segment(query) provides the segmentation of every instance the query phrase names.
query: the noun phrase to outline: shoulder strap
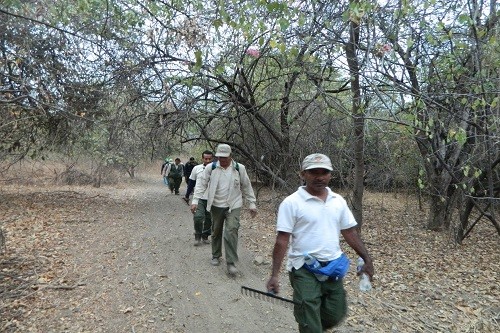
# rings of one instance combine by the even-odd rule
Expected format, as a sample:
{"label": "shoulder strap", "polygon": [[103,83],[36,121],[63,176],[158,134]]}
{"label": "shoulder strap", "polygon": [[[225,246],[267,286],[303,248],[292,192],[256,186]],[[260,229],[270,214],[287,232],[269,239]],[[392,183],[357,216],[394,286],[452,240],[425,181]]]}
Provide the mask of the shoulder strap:
{"label": "shoulder strap", "polygon": [[[233,159],[233,165],[238,172],[239,174],[239,164],[235,161]],[[212,169],[213,171],[216,167],[216,165],[217,161],[213,161],[212,164]]]}

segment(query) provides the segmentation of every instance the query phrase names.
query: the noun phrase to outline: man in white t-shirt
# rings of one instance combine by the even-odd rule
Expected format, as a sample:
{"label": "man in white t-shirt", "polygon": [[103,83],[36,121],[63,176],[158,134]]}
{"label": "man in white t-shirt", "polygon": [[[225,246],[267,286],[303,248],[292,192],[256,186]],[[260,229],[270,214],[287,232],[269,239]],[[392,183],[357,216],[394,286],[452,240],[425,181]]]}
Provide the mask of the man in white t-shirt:
{"label": "man in white t-shirt", "polygon": [[[207,195],[203,195],[198,201],[198,204],[193,213],[195,241],[195,246],[199,246],[203,243],[208,244],[209,242],[208,238],[211,234],[212,221],[210,212],[206,210],[207,204]],[[202,178],[205,167],[213,162],[213,153],[207,150],[202,153],[202,160],[203,164],[196,165],[191,172],[189,179],[189,188],[194,189],[198,180]]]}
{"label": "man in white t-shirt", "polygon": [[273,252],[273,261],[272,274],[266,285],[268,291],[279,292],[279,273],[282,262],[288,249],[287,269],[291,285],[294,291],[293,299],[299,305],[295,305],[294,312],[295,318],[299,325],[299,333],[317,333],[338,325],[343,320],[347,313],[347,302],[342,277],[329,278],[325,281],[319,281],[314,274],[304,267],[304,254],[308,254],[314,257],[324,266],[341,257],[343,253],[340,247],[340,234],[365,262],[359,274],[363,272],[372,277],[374,273],[373,263],[357,231],[357,224],[346,202],[340,195],[333,192],[328,186],[333,168],[330,159],[325,155],[316,153],[307,156],[303,161],[301,171],[301,176],[305,182],[305,186],[301,186],[297,191],[284,199],[279,208],[277,223],[277,236]]}

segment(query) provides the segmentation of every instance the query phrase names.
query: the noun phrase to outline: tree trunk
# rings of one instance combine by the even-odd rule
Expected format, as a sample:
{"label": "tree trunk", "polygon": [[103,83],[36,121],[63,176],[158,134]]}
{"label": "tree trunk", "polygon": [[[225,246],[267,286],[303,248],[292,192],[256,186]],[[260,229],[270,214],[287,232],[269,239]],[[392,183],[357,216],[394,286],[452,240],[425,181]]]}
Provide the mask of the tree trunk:
{"label": "tree trunk", "polygon": [[427,229],[435,231],[440,231],[450,226],[453,214],[454,202],[456,201],[455,190],[451,181],[451,175],[445,171],[439,168],[433,168],[431,162],[426,166],[431,176],[429,179],[430,188],[432,189],[430,207],[427,225]]}
{"label": "tree trunk", "polygon": [[364,126],[365,121],[364,111],[361,105],[361,94],[359,68],[359,63],[357,57],[357,51],[359,39],[359,24],[351,20],[350,23],[350,36],[348,44],[346,46],[346,55],[351,77],[352,108],[351,112],[354,120],[354,141],[353,145],[354,155],[354,177],[353,192],[352,211],[360,230],[363,223],[362,204],[363,200],[364,188]]}

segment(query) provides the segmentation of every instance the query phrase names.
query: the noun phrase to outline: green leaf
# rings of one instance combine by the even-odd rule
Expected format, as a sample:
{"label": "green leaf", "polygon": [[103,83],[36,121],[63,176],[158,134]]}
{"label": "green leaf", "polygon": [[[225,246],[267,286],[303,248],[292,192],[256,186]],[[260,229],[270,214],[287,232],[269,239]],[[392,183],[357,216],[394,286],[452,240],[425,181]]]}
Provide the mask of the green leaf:
{"label": "green leaf", "polygon": [[196,72],[200,70],[202,66],[202,54],[201,50],[197,50],[195,51],[195,55],[196,61],[194,67],[193,66],[193,71]]}
{"label": "green leaf", "polygon": [[219,29],[222,25],[223,27],[223,21],[220,19],[215,19],[212,23],[213,26],[217,29]]}
{"label": "green leaf", "polygon": [[290,23],[287,19],[283,18],[280,18],[279,20],[279,24],[282,31],[284,31],[289,27]]}
{"label": "green leaf", "polygon": [[491,104],[491,108],[495,108],[498,104],[499,97],[496,97],[492,100]]}
{"label": "green leaf", "polygon": [[467,139],[467,135],[466,131],[462,128],[459,128],[457,132],[454,135],[454,137],[461,146],[463,146],[465,143]]}
{"label": "green leaf", "polygon": [[459,23],[464,24],[471,24],[471,22],[472,22],[470,17],[468,17],[470,16],[466,14],[463,14],[459,15],[458,19]]}
{"label": "green leaf", "polygon": [[215,68],[215,72],[218,76],[219,75],[224,73],[224,67],[219,65],[220,66],[216,66]]}
{"label": "green leaf", "polygon": [[470,169],[470,166],[468,165],[466,165],[463,170],[464,176],[465,176],[467,177],[469,173]]}

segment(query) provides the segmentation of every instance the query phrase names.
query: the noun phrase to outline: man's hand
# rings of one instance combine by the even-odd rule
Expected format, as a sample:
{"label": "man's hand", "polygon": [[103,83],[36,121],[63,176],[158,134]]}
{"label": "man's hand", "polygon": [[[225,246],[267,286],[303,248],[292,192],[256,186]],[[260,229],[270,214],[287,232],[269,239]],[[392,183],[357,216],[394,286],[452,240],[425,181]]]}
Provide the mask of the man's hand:
{"label": "man's hand", "polygon": [[197,208],[197,204],[192,204],[190,208],[191,212],[194,214],[196,212]]}
{"label": "man's hand", "polygon": [[278,277],[271,276],[266,285],[267,290],[268,292],[277,293],[275,294],[279,293],[280,286],[279,285],[279,281]]}
{"label": "man's hand", "polygon": [[250,214],[252,218],[255,218],[257,214],[257,209],[253,208],[254,209],[250,209]]}
{"label": "man's hand", "polygon": [[371,259],[370,259],[366,261],[359,272],[357,272],[357,275],[361,275],[362,273],[366,273],[370,278],[371,281],[373,281],[374,269],[373,263]]}

